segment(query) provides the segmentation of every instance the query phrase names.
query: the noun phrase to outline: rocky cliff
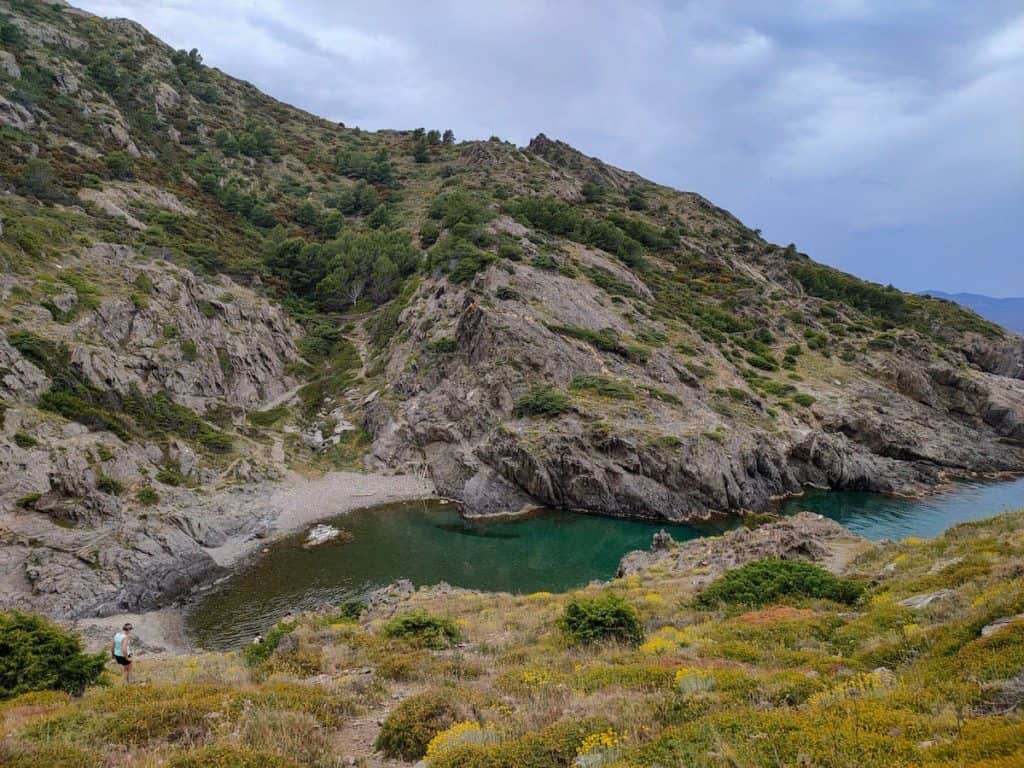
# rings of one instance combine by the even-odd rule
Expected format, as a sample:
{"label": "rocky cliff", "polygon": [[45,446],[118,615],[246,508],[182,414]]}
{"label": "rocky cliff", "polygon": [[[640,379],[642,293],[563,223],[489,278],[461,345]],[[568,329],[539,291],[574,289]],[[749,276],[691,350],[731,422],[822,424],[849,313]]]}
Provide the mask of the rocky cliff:
{"label": "rocky cliff", "polygon": [[203,64],[199,51],[173,51],[133,22],[100,19],[63,5],[0,1],[0,527],[4,601],[43,601],[65,614],[145,607],[179,593],[217,571],[207,549],[267,517],[237,499],[258,495],[261,482],[344,467],[422,474],[474,515],[514,512],[537,505],[611,515],[686,520],[762,507],[806,485],[903,493],[920,492],[944,477],[1024,469],[1024,341],[954,305],[874,285],[817,264],[793,245],[777,246],[698,195],[661,187],[541,135],[524,148],[497,139],[459,143],[439,130],[368,132],[315,118]]}

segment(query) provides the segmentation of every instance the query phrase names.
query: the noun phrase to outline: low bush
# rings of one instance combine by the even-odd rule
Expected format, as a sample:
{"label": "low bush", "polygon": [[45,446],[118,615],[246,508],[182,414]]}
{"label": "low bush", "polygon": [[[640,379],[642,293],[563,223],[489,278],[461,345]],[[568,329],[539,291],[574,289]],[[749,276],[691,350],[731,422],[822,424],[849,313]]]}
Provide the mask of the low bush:
{"label": "low bush", "polygon": [[384,637],[409,640],[416,645],[428,648],[439,649],[449,647],[461,638],[461,631],[451,619],[431,615],[423,611],[415,611],[394,617],[382,627],[381,633]]}
{"label": "low bush", "polygon": [[155,489],[150,486],[146,486],[139,490],[136,496],[137,500],[144,506],[152,506],[160,502],[160,498],[159,494]]}
{"label": "low bush", "polygon": [[17,432],[13,437],[14,443],[19,447],[23,449],[29,449],[37,446],[38,442],[35,438],[23,432]]}
{"label": "low bush", "polygon": [[516,402],[513,411],[514,415],[518,417],[526,417],[537,416],[547,418],[551,418],[567,412],[571,409],[571,404],[568,398],[562,393],[550,386],[543,385],[533,387],[528,393]]}
{"label": "low bush", "polygon": [[112,495],[120,495],[123,491],[123,485],[115,479],[108,476],[101,475],[97,478],[96,485],[97,489],[104,493]]}
{"label": "low bush", "polygon": [[864,587],[860,583],[838,578],[820,566],[806,562],[763,558],[727,572],[706,587],[697,598],[696,603],[699,607],[712,607],[720,604],[748,606],[764,606],[784,597],[822,598],[842,603],[853,603],[862,595]]}
{"label": "low bush", "polygon": [[289,759],[276,754],[262,751],[256,751],[229,745],[210,745],[193,750],[173,758],[169,764],[169,768],[298,768],[299,764]]}
{"label": "low bush", "polygon": [[792,400],[797,404],[803,407],[809,407],[816,402],[816,398],[809,394],[800,392],[798,392],[792,396]]}
{"label": "low bush", "polygon": [[635,608],[618,595],[610,592],[597,597],[574,599],[567,604],[558,623],[561,630],[576,643],[589,643],[606,640],[612,640],[637,645],[643,641],[644,630]]}
{"label": "low bush", "polygon": [[496,297],[501,300],[516,300],[520,298],[519,292],[507,286],[500,286],[495,293]]}
{"label": "low bush", "polygon": [[247,664],[252,667],[264,662],[271,656],[285,636],[293,631],[296,627],[295,622],[278,622],[267,634],[262,643],[254,643],[246,646],[243,655]]}
{"label": "low bush", "polygon": [[602,376],[588,375],[575,376],[569,386],[575,390],[587,390],[604,397],[615,399],[633,399],[635,395],[629,384]]}
{"label": "low bush", "polygon": [[458,344],[456,340],[450,337],[444,337],[431,342],[426,345],[429,352],[436,354],[452,354],[458,350]]}
{"label": "low bush", "polygon": [[16,501],[16,506],[23,509],[32,509],[42,496],[42,494],[38,492],[33,492],[20,497]]}
{"label": "low bush", "polygon": [[453,700],[449,694],[438,691],[429,691],[409,697],[402,702],[385,718],[374,747],[390,759],[400,759],[411,762],[423,757],[430,742],[438,733],[452,726],[457,719]]}
{"label": "low bush", "polygon": [[602,351],[614,353],[630,361],[642,364],[647,362],[649,358],[649,350],[641,345],[623,342],[616,331],[611,328],[596,330],[575,326],[552,324],[548,326],[553,332],[585,342]]}
{"label": "low bush", "polygon": [[539,731],[527,733],[516,738],[489,745],[469,744],[450,748],[430,760],[430,768],[504,768],[508,766],[539,768],[561,768],[572,765],[603,765],[607,763],[590,760],[583,762],[578,761],[579,751],[587,739],[607,730],[607,723],[603,720],[578,720],[568,719],[548,726]]}
{"label": "low bush", "polygon": [[281,405],[262,411],[250,412],[247,417],[250,423],[258,427],[269,428],[288,416],[289,410],[286,405]]}
{"label": "low bush", "polygon": [[365,602],[357,600],[349,600],[340,604],[337,608],[332,619],[333,622],[357,622],[367,610],[368,606]]}
{"label": "low bush", "polygon": [[57,744],[47,744],[29,745],[20,744],[16,747],[6,748],[0,745],[0,764],[7,768],[99,768],[104,764],[98,756],[67,745]]}
{"label": "low bush", "polygon": [[14,611],[0,613],[0,700],[32,691],[49,690],[62,690],[75,695],[81,694],[87,686],[95,682],[103,670],[106,659],[104,654],[88,654],[83,652],[82,644],[77,635],[67,632],[37,616]]}

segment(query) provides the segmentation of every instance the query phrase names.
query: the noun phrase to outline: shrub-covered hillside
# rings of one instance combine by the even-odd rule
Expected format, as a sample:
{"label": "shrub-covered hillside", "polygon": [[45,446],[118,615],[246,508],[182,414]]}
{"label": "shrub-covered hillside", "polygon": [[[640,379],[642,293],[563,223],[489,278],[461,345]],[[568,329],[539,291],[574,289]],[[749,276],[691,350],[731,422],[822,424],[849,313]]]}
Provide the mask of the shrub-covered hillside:
{"label": "shrub-covered hillside", "polygon": [[[441,588],[393,587],[376,596],[368,613],[350,603],[278,624],[262,644],[237,653],[139,659],[140,684],[126,688],[112,678],[76,699],[58,691],[28,692],[1,702],[4,763],[18,768],[108,766],[271,766],[406,765],[425,758],[428,768],[751,766],[1005,768],[1024,762],[1024,677],[1024,515],[1017,513],[957,526],[939,538],[870,546],[836,575],[811,562],[760,559],[723,572],[673,568],[671,558],[633,575],[567,594],[496,595]],[[750,540],[779,541],[769,527],[748,535]]]}
{"label": "shrub-covered hillside", "polygon": [[760,507],[805,485],[912,493],[949,475],[1020,470],[1024,464],[1023,342],[953,304],[870,284],[816,263],[793,246],[777,246],[697,194],[661,187],[539,134],[526,148],[497,139],[459,142],[444,126],[372,133],[311,116],[203,64],[200,51],[174,51],[132,22],[98,18],[61,4],[0,1],[0,392],[0,507],[11,536],[0,562],[20,580],[0,585],[9,602],[73,613],[153,605],[212,575],[202,552],[236,531],[260,526],[266,513],[238,515],[238,495],[295,471],[310,477],[334,469],[376,469],[423,476],[474,514],[516,511],[537,505],[614,515],[690,519]]}

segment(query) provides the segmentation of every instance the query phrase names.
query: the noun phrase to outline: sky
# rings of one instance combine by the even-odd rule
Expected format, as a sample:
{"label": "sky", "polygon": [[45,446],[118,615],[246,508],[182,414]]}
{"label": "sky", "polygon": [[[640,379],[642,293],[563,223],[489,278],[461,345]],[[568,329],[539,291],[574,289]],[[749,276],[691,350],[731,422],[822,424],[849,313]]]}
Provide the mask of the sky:
{"label": "sky", "polygon": [[777,0],[457,0],[352,2],[348,0],[78,0],[75,4],[100,15],[131,17],[176,48],[199,48],[206,63],[252,83],[271,95],[324,117],[365,128],[453,128],[458,139],[501,137],[521,145],[540,132],[657,182],[704,195],[777,243],[795,245],[814,258],[871,280],[910,290],[972,291],[997,296],[1024,295],[1024,7],[1019,0]]}

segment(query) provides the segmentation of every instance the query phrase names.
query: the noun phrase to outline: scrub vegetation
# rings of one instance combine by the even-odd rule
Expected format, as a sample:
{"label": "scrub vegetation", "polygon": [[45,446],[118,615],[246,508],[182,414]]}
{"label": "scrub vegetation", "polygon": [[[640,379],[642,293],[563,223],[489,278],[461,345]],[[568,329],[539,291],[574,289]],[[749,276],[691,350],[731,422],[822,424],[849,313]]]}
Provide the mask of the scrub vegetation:
{"label": "scrub vegetation", "polygon": [[[686,765],[727,768],[754,766],[1008,768],[1024,761],[1024,721],[1019,707],[1024,660],[1024,512],[954,527],[934,540],[908,539],[871,548],[837,577],[809,563],[765,560],[742,565],[695,591],[689,573],[656,569],[564,594],[507,595],[424,588],[381,609],[343,606],[295,617],[245,652],[144,659],[145,686],[117,685],[112,670],[76,698],[59,678],[40,677],[4,691],[2,748],[6,766],[122,766],[334,766],[342,753],[369,758],[375,750],[403,765],[426,758],[429,768],[598,765],[619,768]],[[27,617],[4,613],[0,644],[19,634]],[[921,609],[903,603],[924,593],[940,595]],[[354,723],[382,722],[366,734]]]}

